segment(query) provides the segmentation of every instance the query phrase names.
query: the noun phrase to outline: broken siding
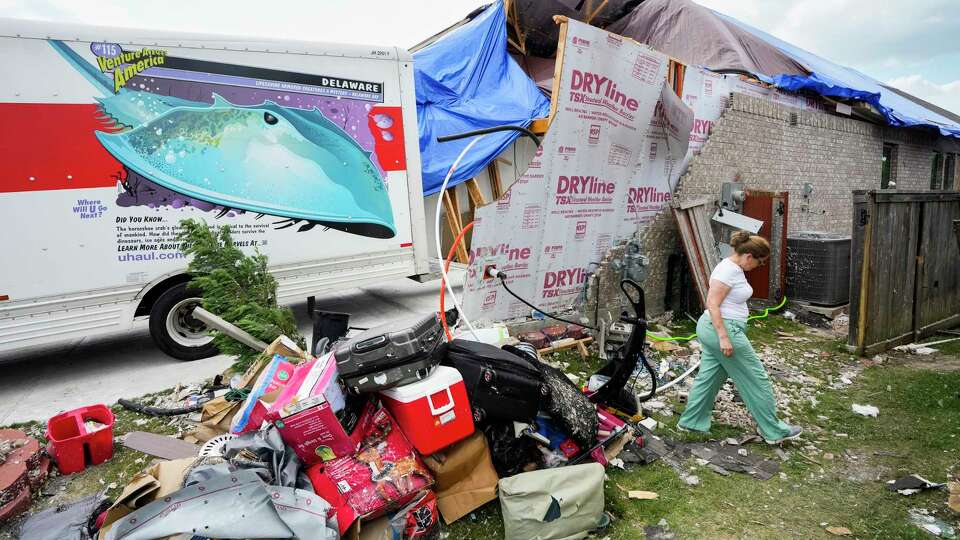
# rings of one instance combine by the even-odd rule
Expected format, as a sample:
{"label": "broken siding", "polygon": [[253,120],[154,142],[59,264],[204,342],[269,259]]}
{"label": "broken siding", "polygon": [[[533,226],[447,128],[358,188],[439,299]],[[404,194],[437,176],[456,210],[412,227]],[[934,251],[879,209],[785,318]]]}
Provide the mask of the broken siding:
{"label": "broken siding", "polygon": [[[928,190],[933,147],[943,141],[922,132],[884,127],[847,118],[789,107],[763,99],[734,93],[730,102],[714,126],[706,143],[681,180],[678,197],[683,198],[706,195],[719,198],[721,186],[740,173],[746,188],[790,192],[789,231],[814,230],[844,234],[851,234],[852,212],[852,191],[880,188],[883,142],[898,144],[896,180],[898,189]],[[650,275],[645,283],[650,314],[655,314],[665,309],[663,302],[666,282],[667,256],[679,250],[675,222],[658,218],[647,231],[646,245],[650,245]],[[813,194],[806,202],[802,195],[802,187],[807,181],[814,186]],[[791,113],[796,115],[796,125],[791,125]]]}

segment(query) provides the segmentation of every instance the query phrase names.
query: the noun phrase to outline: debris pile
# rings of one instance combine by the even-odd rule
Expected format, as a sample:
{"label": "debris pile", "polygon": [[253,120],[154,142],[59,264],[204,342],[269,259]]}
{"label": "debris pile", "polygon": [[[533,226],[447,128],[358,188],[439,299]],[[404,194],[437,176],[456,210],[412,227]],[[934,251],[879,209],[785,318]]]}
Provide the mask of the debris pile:
{"label": "debris pile", "polygon": [[919,508],[913,508],[909,510],[909,519],[912,524],[927,533],[938,538],[949,539],[953,539],[957,538],[957,533],[953,526],[945,521],[934,516],[927,509]]}
{"label": "debris pile", "polygon": [[[586,346],[576,328],[552,327],[541,351],[513,339],[504,347],[478,341],[443,339],[443,314],[431,314],[324,341],[313,356],[282,337],[270,344],[244,373],[223,375],[208,386],[192,385],[120,405],[138,414],[133,424],[147,430],[161,422],[176,431],[175,437],[134,430],[114,440],[112,411],[102,404],[57,414],[49,423],[51,451],[64,475],[110,460],[116,443],[157,458],[129,482],[114,501],[94,497],[30,516],[21,530],[83,531],[83,537],[116,540],[202,533],[204,537],[349,538],[372,529],[397,538],[438,538],[442,520],[451,523],[499,498],[507,528],[522,537],[532,525],[566,537],[605,527],[610,521],[603,509],[604,468],[609,465],[624,468],[639,463],[644,440],[653,434],[635,422],[640,418],[590,400],[589,392],[540,359],[540,353]],[[3,503],[13,501],[18,511],[30,505],[26,468],[16,457],[18,452],[40,457],[39,443],[19,431],[0,443],[6,466],[18,464],[20,473]],[[559,488],[578,512],[552,510],[551,494]],[[533,504],[548,512],[532,519],[523,510]],[[81,525],[75,514],[87,514]]]}
{"label": "debris pile", "polygon": [[29,508],[32,494],[38,490],[45,480],[50,470],[50,458],[44,455],[38,441],[20,430],[4,429],[0,431],[0,523],[21,514]]}
{"label": "debris pile", "polygon": [[[591,338],[574,325],[523,331],[519,340],[504,332],[490,333],[490,343],[445,335],[444,313],[400,320],[353,335],[326,336],[312,355],[282,336],[268,346],[244,373],[226,373],[207,385],[190,385],[121,405],[140,415],[133,423],[147,430],[161,421],[177,433],[172,437],[134,430],[116,441],[158,459],[130,481],[116,500],[86,499],[64,509],[62,518],[96,507],[88,534],[107,540],[191,534],[202,529],[207,537],[352,538],[372,530],[398,538],[439,538],[441,522],[451,523],[498,499],[507,530],[522,537],[530,527],[573,535],[603,529],[610,521],[603,509],[603,471],[607,465],[623,469],[663,460],[691,488],[700,485],[703,474],[745,474],[762,481],[780,475],[780,462],[754,454],[743,445],[757,440],[752,420],[729,380],[720,391],[716,407],[716,421],[746,429],[752,434],[743,438],[691,443],[668,440],[653,433],[658,424],[644,414],[674,415],[671,397],[682,401],[691,389],[700,354],[698,343],[655,342],[653,369],[661,394],[641,404],[635,396],[648,394],[652,377],[641,367],[618,368],[624,357],[617,352],[597,373],[565,374],[568,365],[556,353],[569,348],[584,354]],[[822,353],[782,354],[764,346],[759,354],[770,373],[780,412],[789,419],[792,408],[814,404],[823,387],[849,385],[861,366],[847,366],[824,382],[803,372],[810,362],[823,361]],[[94,415],[100,405],[64,413],[77,419],[77,437],[109,437],[112,452],[112,416]],[[581,510],[568,514],[555,509],[552,493],[558,489]],[[624,385],[606,399],[595,398],[612,379]],[[656,493],[624,489],[632,500],[656,500]],[[33,527],[58,515],[39,513],[24,524]],[[519,508],[544,507],[545,515],[529,518]],[[0,453],[16,453],[19,442],[0,444]],[[670,538],[669,526],[663,523],[652,532]],[[96,462],[81,454],[81,469]],[[812,442],[803,449],[818,453]]]}
{"label": "debris pile", "polygon": [[[838,377],[825,382],[806,373],[812,363],[821,362],[824,358],[822,351],[786,355],[766,346],[757,352],[770,376],[779,412],[787,420],[802,407],[809,405],[817,406],[819,394],[827,387],[840,388],[850,385],[861,369],[857,365],[845,366]],[[749,430],[755,429],[755,425],[748,411],[740,398],[732,381],[728,380],[718,393],[714,411],[714,418],[717,422]],[[660,384],[666,384],[700,361],[695,341],[688,348],[684,348],[663,360],[660,365],[670,368],[661,371],[663,375]],[[683,402],[692,387],[696,372],[666,391],[666,395],[676,397]],[[671,412],[668,406],[656,412]],[[647,408],[653,408],[647,403]]]}

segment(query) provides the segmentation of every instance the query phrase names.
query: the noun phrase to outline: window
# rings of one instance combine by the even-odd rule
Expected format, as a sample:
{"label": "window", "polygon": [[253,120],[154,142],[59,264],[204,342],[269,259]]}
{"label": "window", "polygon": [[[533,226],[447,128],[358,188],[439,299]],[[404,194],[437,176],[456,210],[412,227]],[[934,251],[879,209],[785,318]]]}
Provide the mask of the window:
{"label": "window", "polygon": [[898,148],[896,144],[885,143],[883,146],[882,163],[881,189],[891,189],[896,187],[897,152]]}
{"label": "window", "polygon": [[956,173],[956,168],[957,154],[947,154],[945,162],[943,188],[945,190],[953,190],[960,191],[960,185],[958,185],[958,181]]}
{"label": "window", "polygon": [[930,190],[939,190],[943,189],[944,155],[939,152],[933,152],[933,160],[931,172]]}

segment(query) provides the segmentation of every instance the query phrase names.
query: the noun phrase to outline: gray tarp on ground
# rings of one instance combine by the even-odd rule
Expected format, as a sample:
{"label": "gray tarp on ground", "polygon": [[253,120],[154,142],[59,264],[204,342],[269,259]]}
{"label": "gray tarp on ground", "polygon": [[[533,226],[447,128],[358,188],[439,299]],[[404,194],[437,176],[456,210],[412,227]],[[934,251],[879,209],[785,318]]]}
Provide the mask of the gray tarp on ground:
{"label": "gray tarp on ground", "polygon": [[738,70],[769,75],[780,74],[807,75],[809,70],[770,44],[721,18],[714,12],[689,0],[646,0],[628,15],[610,25],[606,30],[649,45],[666,54],[689,65],[699,65],[714,70]]}
{"label": "gray tarp on ground", "polygon": [[196,534],[203,537],[228,539],[243,538],[287,538],[305,540],[334,540],[339,537],[336,517],[326,519],[330,506],[325,500],[308,490],[296,489],[297,485],[305,486],[308,482],[302,475],[299,458],[283,443],[275,427],[246,434],[227,442],[223,458],[203,458],[197,461],[186,474],[183,489],[151,503],[117,521],[108,531],[107,540],[147,540],[182,533]]}
{"label": "gray tarp on ground", "polygon": [[206,481],[191,485],[164,498],[155,501],[120,519],[107,533],[106,540],[150,540],[183,533],[191,533],[205,537],[227,539],[258,538],[290,538],[302,540],[336,540],[339,536],[335,517],[328,520],[326,516],[330,506],[325,500],[313,493],[293,488],[265,485],[255,470],[238,470],[232,474],[216,476]]}
{"label": "gray tarp on ground", "polygon": [[32,540],[87,540],[91,538],[87,529],[88,522],[97,509],[105,500],[104,493],[96,493],[71,504],[48,509],[30,516],[20,529],[20,538]]}
{"label": "gray tarp on ground", "polygon": [[268,483],[288,487],[299,487],[303,488],[309,486],[309,481],[301,478],[301,462],[296,454],[286,447],[278,431],[273,425],[265,429],[244,434],[227,442],[224,449],[224,457],[240,469],[257,468],[265,465],[273,478],[264,480]]}

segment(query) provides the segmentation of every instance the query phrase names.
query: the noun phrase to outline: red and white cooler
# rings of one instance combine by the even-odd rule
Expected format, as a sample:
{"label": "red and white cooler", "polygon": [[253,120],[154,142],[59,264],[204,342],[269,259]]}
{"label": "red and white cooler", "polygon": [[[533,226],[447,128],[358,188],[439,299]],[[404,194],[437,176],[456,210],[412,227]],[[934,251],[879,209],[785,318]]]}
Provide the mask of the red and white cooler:
{"label": "red and white cooler", "polygon": [[462,376],[454,367],[438,366],[430,376],[412,384],[396,387],[380,392],[384,404],[393,416],[408,439],[420,454],[428,455],[468,437],[474,432],[472,413]]}

